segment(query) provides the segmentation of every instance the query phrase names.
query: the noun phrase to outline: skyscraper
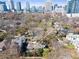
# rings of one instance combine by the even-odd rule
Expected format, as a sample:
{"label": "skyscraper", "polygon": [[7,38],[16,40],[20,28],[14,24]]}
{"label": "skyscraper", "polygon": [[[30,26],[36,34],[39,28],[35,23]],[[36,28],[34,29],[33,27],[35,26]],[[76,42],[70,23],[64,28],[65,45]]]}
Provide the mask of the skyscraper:
{"label": "skyscraper", "polygon": [[17,9],[16,7],[17,11],[21,11],[21,2],[17,2]]}
{"label": "skyscraper", "polygon": [[79,0],[73,0],[72,3],[73,1],[72,12],[75,13],[79,13]]}
{"label": "skyscraper", "polygon": [[52,0],[47,0],[47,2],[45,4],[45,12],[49,12],[52,11]]}
{"label": "skyscraper", "polygon": [[1,2],[0,0],[0,12],[3,12],[8,11],[7,7],[5,2]]}
{"label": "skyscraper", "polygon": [[13,0],[8,0],[9,8],[11,11],[14,10],[15,10],[14,5],[14,4]]}
{"label": "skyscraper", "polygon": [[54,9],[55,10],[58,6],[58,4],[54,4],[53,10]]}
{"label": "skyscraper", "polygon": [[79,0],[72,0],[68,2],[67,8],[67,12],[70,13],[79,13]]}
{"label": "skyscraper", "polygon": [[44,8],[41,6],[39,6],[37,10],[39,13],[43,13],[44,12]]}
{"label": "skyscraper", "polygon": [[30,10],[33,14],[34,13],[38,11],[37,10],[35,6],[32,6]]}
{"label": "skyscraper", "polygon": [[25,7],[26,12],[30,12],[30,4],[28,0],[26,3],[26,9]]}

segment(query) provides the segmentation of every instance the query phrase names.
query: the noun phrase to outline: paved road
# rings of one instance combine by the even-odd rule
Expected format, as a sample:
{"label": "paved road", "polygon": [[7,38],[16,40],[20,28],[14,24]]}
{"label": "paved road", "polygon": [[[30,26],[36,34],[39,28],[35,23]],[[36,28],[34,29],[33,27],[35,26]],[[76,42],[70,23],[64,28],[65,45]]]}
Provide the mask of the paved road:
{"label": "paved road", "polygon": [[52,41],[51,40],[52,46],[54,49],[55,50],[50,52],[52,53],[50,53],[48,59],[72,59],[72,58],[69,52],[64,49],[63,46],[64,45],[62,45],[57,41]]}

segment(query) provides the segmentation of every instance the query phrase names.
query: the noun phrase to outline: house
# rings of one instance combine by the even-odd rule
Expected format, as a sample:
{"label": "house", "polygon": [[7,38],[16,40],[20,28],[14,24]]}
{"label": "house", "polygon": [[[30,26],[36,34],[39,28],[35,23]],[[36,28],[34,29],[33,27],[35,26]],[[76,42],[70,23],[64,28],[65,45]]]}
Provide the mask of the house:
{"label": "house", "polygon": [[46,47],[44,46],[46,45],[43,45],[37,42],[29,42],[27,48],[29,50],[37,49],[42,48]]}
{"label": "house", "polygon": [[68,29],[61,28],[63,29],[59,30],[59,33],[63,35],[66,35],[71,31]]}
{"label": "house", "polygon": [[22,54],[26,52],[28,43],[27,44],[26,38],[23,34],[23,36],[19,35],[20,36],[16,36],[14,37],[16,38],[12,39],[11,44],[12,45],[11,48],[12,52],[11,50],[12,54],[14,50],[15,51],[17,52],[13,54],[18,54],[18,55]]}
{"label": "house", "polygon": [[79,41],[79,34],[77,34],[69,33],[68,35],[67,33],[66,39],[70,41],[75,44],[77,40],[77,44]]}
{"label": "house", "polygon": [[12,41],[16,41],[14,42],[18,43],[18,44],[21,48],[22,43],[26,42],[26,40],[25,36],[22,36],[18,35],[20,36],[15,36],[15,39]]}
{"label": "house", "polygon": [[70,40],[70,43],[74,45],[76,50],[77,50],[78,53],[79,51],[79,34],[78,34],[71,33],[67,34],[66,38],[69,42]]}

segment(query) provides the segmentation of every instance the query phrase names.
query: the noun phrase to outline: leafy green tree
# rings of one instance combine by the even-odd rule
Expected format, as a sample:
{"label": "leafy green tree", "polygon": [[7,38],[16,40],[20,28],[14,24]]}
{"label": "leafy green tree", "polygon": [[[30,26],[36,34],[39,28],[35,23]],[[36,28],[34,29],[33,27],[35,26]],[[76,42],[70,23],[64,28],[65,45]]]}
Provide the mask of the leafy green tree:
{"label": "leafy green tree", "polygon": [[37,53],[37,56],[41,56],[39,57],[43,56],[43,49],[41,48],[39,48],[36,53]]}

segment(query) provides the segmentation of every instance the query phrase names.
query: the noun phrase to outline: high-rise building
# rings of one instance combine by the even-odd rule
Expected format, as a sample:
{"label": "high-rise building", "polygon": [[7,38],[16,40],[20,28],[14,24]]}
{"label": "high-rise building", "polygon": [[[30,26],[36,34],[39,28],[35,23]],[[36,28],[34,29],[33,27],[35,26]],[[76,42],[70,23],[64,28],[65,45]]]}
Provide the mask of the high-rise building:
{"label": "high-rise building", "polygon": [[37,10],[39,13],[43,13],[44,12],[44,8],[41,6],[39,6]]}
{"label": "high-rise building", "polygon": [[7,7],[5,2],[1,2],[0,0],[0,13],[3,12],[8,11]]}
{"label": "high-rise building", "polygon": [[72,9],[72,1],[68,1],[67,8],[67,13],[71,13]]}
{"label": "high-rise building", "polygon": [[60,5],[62,6],[57,6],[54,11],[54,12],[59,13],[60,13],[64,14],[65,12],[64,6]]}
{"label": "high-rise building", "polygon": [[58,6],[58,4],[54,4],[53,10],[54,9],[55,10]]}
{"label": "high-rise building", "polygon": [[17,11],[21,11],[21,2],[17,2],[17,9],[16,7]]}
{"label": "high-rise building", "polygon": [[67,8],[67,12],[70,13],[79,13],[79,0],[72,0],[68,2]]}
{"label": "high-rise building", "polygon": [[15,10],[14,4],[13,0],[8,0],[9,8],[11,11],[14,10]]}
{"label": "high-rise building", "polygon": [[30,12],[30,4],[28,0],[26,3],[25,12]]}
{"label": "high-rise building", "polygon": [[37,10],[35,6],[32,6],[30,10],[33,14],[34,13],[38,11]]}
{"label": "high-rise building", "polygon": [[47,2],[45,4],[45,12],[49,12],[52,11],[52,0],[47,0]]}

